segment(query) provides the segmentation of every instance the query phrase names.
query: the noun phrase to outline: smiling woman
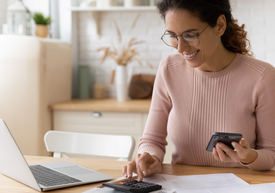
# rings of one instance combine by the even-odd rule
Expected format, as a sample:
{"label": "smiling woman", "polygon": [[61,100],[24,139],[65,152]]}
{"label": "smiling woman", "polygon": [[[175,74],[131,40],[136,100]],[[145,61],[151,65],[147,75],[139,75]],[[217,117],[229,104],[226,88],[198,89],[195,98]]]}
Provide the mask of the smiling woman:
{"label": "smiling woman", "polygon": [[[175,147],[172,157],[172,164],[181,164],[222,167],[244,167],[255,170],[271,170],[275,165],[275,139],[274,135],[275,123],[274,119],[275,109],[275,99],[271,96],[275,96],[275,68],[269,64],[251,57],[250,44],[243,26],[239,26],[231,14],[231,8],[229,0],[161,0],[158,6],[159,11],[166,24],[166,30],[162,37],[162,41],[167,45],[175,48],[179,54],[171,55],[162,60],[156,77],[151,106],[146,126],[138,147],[138,157],[122,170],[125,177],[131,177],[133,172],[137,174],[139,179],[160,172],[162,168],[161,164],[165,153],[167,133]],[[213,153],[206,152],[206,147],[211,136],[214,132],[233,133],[240,133],[243,137],[239,143],[232,142],[233,149],[222,143],[218,142],[213,149]]]}

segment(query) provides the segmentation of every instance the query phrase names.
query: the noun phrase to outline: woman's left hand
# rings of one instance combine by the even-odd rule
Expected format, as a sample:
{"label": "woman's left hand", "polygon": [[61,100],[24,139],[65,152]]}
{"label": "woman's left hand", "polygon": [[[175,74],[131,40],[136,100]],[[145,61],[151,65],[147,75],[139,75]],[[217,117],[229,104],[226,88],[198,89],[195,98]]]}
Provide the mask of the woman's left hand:
{"label": "woman's left hand", "polygon": [[224,162],[241,162],[244,164],[249,164],[256,160],[257,156],[258,156],[257,152],[251,149],[248,141],[244,138],[242,138],[239,143],[235,142],[232,142],[232,146],[236,149],[232,150],[231,148],[224,144],[220,142],[216,144],[216,145],[213,149],[213,156],[214,156],[216,160]]}

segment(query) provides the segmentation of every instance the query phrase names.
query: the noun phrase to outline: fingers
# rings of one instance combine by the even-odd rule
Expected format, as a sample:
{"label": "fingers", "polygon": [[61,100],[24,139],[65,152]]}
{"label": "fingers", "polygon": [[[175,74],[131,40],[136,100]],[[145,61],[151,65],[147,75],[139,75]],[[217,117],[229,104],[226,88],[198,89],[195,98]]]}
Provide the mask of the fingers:
{"label": "fingers", "polygon": [[249,145],[249,142],[244,138],[242,138],[239,143],[235,142],[230,143],[232,144],[232,146],[236,149],[232,150],[231,148],[226,145],[222,143],[217,143],[215,147],[213,149],[213,155],[216,160],[224,162],[238,162],[247,158],[248,154],[251,149]]}
{"label": "fingers", "polygon": [[123,167],[122,172],[123,176],[126,178],[131,178],[133,175],[133,173],[136,173],[136,163],[135,158],[133,161],[128,164],[128,165]]}
{"label": "fingers", "polygon": [[154,159],[151,155],[146,152],[145,153],[144,152],[140,158],[139,157],[138,164],[139,168],[143,174],[144,176],[149,175],[146,173],[151,173],[151,171],[148,171],[149,166],[154,163],[155,160]]}
{"label": "fingers", "polygon": [[242,147],[246,148],[250,148],[249,142],[244,138],[242,138],[239,143]]}
{"label": "fingers", "polygon": [[227,153],[230,151],[226,148],[229,148],[230,149],[229,147],[222,143],[217,143],[216,146],[216,148],[215,148],[217,152],[218,156],[220,160],[220,161],[225,162],[229,162],[231,160]]}
{"label": "fingers", "polygon": [[246,151],[243,147],[243,145],[242,147],[239,143],[235,142],[232,142],[232,146],[234,147],[236,152],[239,159],[244,159],[247,155]]}
{"label": "fingers", "polygon": [[217,143],[216,148],[217,153],[220,161],[225,162],[238,162],[240,160],[238,155],[236,151],[231,149],[231,148],[226,145],[222,143]]}
{"label": "fingers", "polygon": [[145,152],[145,153],[142,154],[139,158],[137,163],[139,168],[141,171],[141,172],[145,173],[147,169],[146,165],[149,163],[147,163],[148,161],[148,157],[150,157],[150,156],[149,154]]}
{"label": "fingers", "polygon": [[158,158],[153,158],[156,160],[152,163],[154,164],[151,164],[147,170],[148,171],[147,176],[151,176],[149,175],[161,172],[162,168],[162,166]]}
{"label": "fingers", "polygon": [[239,159],[245,159],[247,157],[248,153],[250,150],[250,146],[248,141],[244,138],[242,138],[239,143],[233,142],[232,141],[232,145],[235,149],[237,153]]}
{"label": "fingers", "polygon": [[136,164],[136,168],[138,177],[138,181],[142,181],[143,177],[148,175],[148,173],[152,173],[151,172],[148,167],[152,164],[154,160],[152,156],[146,152],[144,153],[140,156],[138,157]]}
{"label": "fingers", "polygon": [[[245,148],[240,144],[236,142],[232,142],[232,146],[236,149],[233,150],[229,147],[226,145],[222,143],[217,143],[216,146],[216,151],[218,155],[216,155],[215,159],[218,159],[223,162],[238,162],[242,159],[246,158],[247,157],[247,153]],[[247,145],[246,141],[242,141],[243,145]]]}
{"label": "fingers", "polygon": [[223,150],[221,146],[215,145],[217,146],[213,148],[213,155],[214,157],[217,161],[228,162],[232,161],[231,157],[224,151],[226,150]]}
{"label": "fingers", "polygon": [[127,166],[124,166],[122,169],[122,174],[126,179],[127,177]]}
{"label": "fingers", "polygon": [[140,170],[140,166],[139,168],[137,164],[136,166],[137,173],[138,179],[136,179],[140,182],[143,180],[144,176],[141,169]]}
{"label": "fingers", "polygon": [[213,149],[213,155],[216,160],[220,161],[220,160],[219,156],[215,147]]}
{"label": "fingers", "polygon": [[144,152],[146,153],[140,154],[131,162],[126,166],[123,167],[122,172],[123,176],[124,176],[127,178],[131,178],[133,173],[136,173],[138,177],[138,181],[142,181],[144,177],[150,176],[151,175],[155,173],[159,173],[161,171],[162,167],[162,166],[158,158],[154,156],[152,156],[148,153]]}

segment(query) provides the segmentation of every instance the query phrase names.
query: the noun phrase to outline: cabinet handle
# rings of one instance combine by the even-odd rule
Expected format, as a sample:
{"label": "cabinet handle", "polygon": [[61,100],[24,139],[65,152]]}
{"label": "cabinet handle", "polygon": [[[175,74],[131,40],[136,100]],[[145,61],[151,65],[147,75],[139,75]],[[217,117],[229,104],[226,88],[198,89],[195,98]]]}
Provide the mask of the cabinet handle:
{"label": "cabinet handle", "polygon": [[94,112],[92,113],[93,117],[101,117],[101,112]]}

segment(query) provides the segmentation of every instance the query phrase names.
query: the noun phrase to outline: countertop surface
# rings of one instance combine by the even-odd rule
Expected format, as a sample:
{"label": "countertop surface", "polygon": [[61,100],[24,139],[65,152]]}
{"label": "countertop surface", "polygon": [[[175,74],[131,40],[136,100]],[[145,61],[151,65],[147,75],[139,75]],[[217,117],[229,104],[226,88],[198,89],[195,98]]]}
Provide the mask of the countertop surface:
{"label": "countertop surface", "polygon": [[115,99],[90,99],[86,100],[76,99],[72,99],[72,100],[54,104],[50,105],[50,109],[54,110],[54,111],[58,110],[67,111],[95,111],[116,112],[131,112],[144,113],[148,113],[151,104],[151,100],[150,99],[142,100],[130,100],[122,102],[119,102]]}

